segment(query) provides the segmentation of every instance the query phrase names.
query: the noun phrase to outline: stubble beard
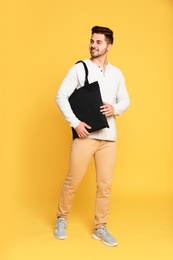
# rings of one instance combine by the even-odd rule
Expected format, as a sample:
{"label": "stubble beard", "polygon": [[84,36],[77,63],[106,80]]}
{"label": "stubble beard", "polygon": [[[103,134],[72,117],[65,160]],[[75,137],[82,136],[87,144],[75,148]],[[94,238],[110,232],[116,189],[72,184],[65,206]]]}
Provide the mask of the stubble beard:
{"label": "stubble beard", "polygon": [[107,50],[106,49],[103,53],[99,53],[97,50],[96,54],[94,50],[94,53],[92,49],[90,49],[90,52],[91,58],[98,58],[106,54]]}

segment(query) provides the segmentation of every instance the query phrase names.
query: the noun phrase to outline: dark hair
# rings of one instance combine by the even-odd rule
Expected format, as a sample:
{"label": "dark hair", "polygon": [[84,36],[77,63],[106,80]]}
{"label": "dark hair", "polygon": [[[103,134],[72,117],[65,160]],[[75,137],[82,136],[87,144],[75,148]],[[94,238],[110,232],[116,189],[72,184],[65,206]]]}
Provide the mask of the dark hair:
{"label": "dark hair", "polygon": [[111,44],[113,44],[114,39],[113,36],[113,31],[110,29],[106,27],[96,26],[94,26],[91,30],[93,35],[95,33],[104,34],[107,39],[108,39]]}

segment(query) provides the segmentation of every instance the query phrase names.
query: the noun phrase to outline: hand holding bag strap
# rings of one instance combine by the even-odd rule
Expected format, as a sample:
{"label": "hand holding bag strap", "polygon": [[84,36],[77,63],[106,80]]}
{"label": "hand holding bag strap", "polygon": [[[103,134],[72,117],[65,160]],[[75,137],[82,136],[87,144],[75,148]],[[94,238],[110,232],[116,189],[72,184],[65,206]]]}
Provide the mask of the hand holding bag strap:
{"label": "hand holding bag strap", "polygon": [[83,64],[85,71],[85,77],[84,86],[88,85],[89,84],[88,80],[88,76],[89,72],[88,74],[88,69],[85,63],[85,61],[84,63],[81,59],[80,61],[76,62],[76,64],[81,62]]}

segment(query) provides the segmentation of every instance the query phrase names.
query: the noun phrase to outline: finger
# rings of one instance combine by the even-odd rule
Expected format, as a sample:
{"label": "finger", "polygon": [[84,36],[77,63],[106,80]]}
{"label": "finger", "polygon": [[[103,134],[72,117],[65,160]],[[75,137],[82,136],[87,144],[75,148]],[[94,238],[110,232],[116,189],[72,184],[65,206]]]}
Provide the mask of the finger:
{"label": "finger", "polygon": [[78,136],[82,138],[88,136],[89,134],[89,133],[86,129],[82,129],[84,130],[79,133],[78,132]]}
{"label": "finger", "polygon": [[86,129],[82,134],[84,136],[90,135],[89,134],[89,133]]}
{"label": "finger", "polygon": [[85,123],[85,126],[87,129],[91,129],[91,126],[90,126]]}
{"label": "finger", "polygon": [[105,114],[109,112],[109,108],[105,108],[99,111],[103,112],[103,114]]}
{"label": "finger", "polygon": [[108,109],[109,108],[105,107],[101,109],[100,108],[100,112],[104,112],[108,110]]}
{"label": "finger", "polygon": [[84,135],[83,133],[79,133],[78,135],[81,139],[82,137],[83,139]]}
{"label": "finger", "polygon": [[111,113],[108,112],[103,113],[105,116],[107,116]]}
{"label": "finger", "polygon": [[84,138],[88,135],[84,134],[80,134],[79,136],[80,138]]}
{"label": "finger", "polygon": [[100,106],[100,109],[103,109],[107,107],[107,105],[104,105]]}

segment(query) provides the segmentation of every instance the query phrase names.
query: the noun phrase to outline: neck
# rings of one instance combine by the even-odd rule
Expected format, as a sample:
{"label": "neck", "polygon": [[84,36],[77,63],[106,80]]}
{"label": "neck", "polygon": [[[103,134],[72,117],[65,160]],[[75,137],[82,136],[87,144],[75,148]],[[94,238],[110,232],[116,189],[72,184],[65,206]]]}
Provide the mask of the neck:
{"label": "neck", "polygon": [[96,58],[90,58],[90,60],[102,68],[105,68],[108,63],[107,58],[108,57],[100,57]]}

